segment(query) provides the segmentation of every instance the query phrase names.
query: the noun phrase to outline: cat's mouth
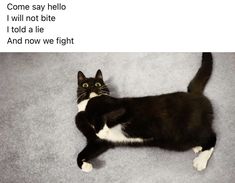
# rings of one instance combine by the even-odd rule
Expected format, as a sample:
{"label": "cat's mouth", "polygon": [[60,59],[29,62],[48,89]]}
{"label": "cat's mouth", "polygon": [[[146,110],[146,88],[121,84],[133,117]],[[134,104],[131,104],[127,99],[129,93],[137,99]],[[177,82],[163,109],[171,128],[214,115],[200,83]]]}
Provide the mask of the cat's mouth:
{"label": "cat's mouth", "polygon": [[94,92],[91,92],[89,96],[89,99],[93,98],[97,96],[98,96],[98,94]]}
{"label": "cat's mouth", "polygon": [[90,99],[98,96],[105,95],[110,95],[107,93],[102,93],[92,92],[90,93],[88,98]]}

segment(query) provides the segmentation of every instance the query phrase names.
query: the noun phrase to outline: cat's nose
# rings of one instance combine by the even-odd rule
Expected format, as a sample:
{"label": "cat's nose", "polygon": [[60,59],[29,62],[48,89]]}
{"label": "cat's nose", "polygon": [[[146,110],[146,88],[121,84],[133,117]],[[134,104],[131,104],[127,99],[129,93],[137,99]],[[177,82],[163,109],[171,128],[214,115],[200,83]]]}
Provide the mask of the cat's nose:
{"label": "cat's nose", "polygon": [[92,87],[91,90],[91,92],[93,92],[97,93],[97,88],[96,87]]}
{"label": "cat's nose", "polygon": [[97,88],[93,86],[89,87],[91,88],[91,92],[94,92],[96,89]]}

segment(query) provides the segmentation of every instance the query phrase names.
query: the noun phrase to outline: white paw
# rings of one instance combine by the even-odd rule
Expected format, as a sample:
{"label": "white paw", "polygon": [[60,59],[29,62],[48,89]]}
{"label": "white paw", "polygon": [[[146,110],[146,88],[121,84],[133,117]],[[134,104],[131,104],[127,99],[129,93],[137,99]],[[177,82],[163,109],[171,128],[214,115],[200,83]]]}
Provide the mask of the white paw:
{"label": "white paw", "polygon": [[201,171],[205,169],[207,165],[207,159],[206,161],[203,157],[202,159],[199,155],[199,157],[196,157],[193,161],[193,166],[199,171]]}
{"label": "white paw", "polygon": [[82,167],[82,171],[87,172],[88,172],[92,171],[93,167],[92,168],[92,164],[85,162],[83,162],[81,169]]}
{"label": "white paw", "polygon": [[193,161],[193,166],[199,171],[201,171],[205,169],[207,165],[207,163],[211,156],[213,152],[214,148],[211,148],[211,149],[200,152],[200,153]]}
{"label": "white paw", "polygon": [[201,146],[197,146],[193,148],[192,148],[195,154],[201,151],[202,149],[202,147]]}

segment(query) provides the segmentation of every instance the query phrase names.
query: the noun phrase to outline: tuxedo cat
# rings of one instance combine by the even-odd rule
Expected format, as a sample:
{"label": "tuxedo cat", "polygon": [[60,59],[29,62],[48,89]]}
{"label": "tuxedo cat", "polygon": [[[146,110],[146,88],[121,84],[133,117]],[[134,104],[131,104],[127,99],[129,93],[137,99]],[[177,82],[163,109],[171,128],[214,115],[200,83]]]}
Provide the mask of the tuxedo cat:
{"label": "tuxedo cat", "polygon": [[109,90],[103,79],[101,71],[99,69],[94,78],[86,78],[84,74],[80,71],[78,73],[78,88],[77,93],[78,113],[75,118],[77,127],[87,139],[87,145],[78,155],[77,160],[77,164],[83,171],[88,172],[92,170],[92,164],[87,161],[96,157],[110,148],[121,145],[138,146],[154,146],[170,150],[183,151],[193,148],[194,152],[200,154],[193,160],[193,166],[199,171],[205,169],[208,161],[213,152],[216,141],[216,135],[212,128],[213,114],[212,106],[208,98],[203,95],[204,89],[212,72],[212,57],[211,53],[203,53],[201,66],[193,79],[188,86],[188,92],[179,92],[154,96],[148,96],[136,98],[116,98],[109,96]]}

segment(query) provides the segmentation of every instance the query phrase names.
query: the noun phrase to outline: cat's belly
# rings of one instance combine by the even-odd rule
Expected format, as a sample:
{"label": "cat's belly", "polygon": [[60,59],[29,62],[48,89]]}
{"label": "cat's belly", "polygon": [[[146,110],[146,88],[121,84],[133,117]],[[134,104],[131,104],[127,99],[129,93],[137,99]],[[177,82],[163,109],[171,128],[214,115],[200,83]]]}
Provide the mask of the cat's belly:
{"label": "cat's belly", "polygon": [[140,138],[132,138],[126,137],[123,131],[122,130],[122,126],[120,124],[115,126],[111,128],[108,128],[106,124],[105,124],[103,128],[103,129],[100,130],[96,135],[101,139],[107,140],[113,142],[131,143],[140,143],[144,141],[144,139]]}

